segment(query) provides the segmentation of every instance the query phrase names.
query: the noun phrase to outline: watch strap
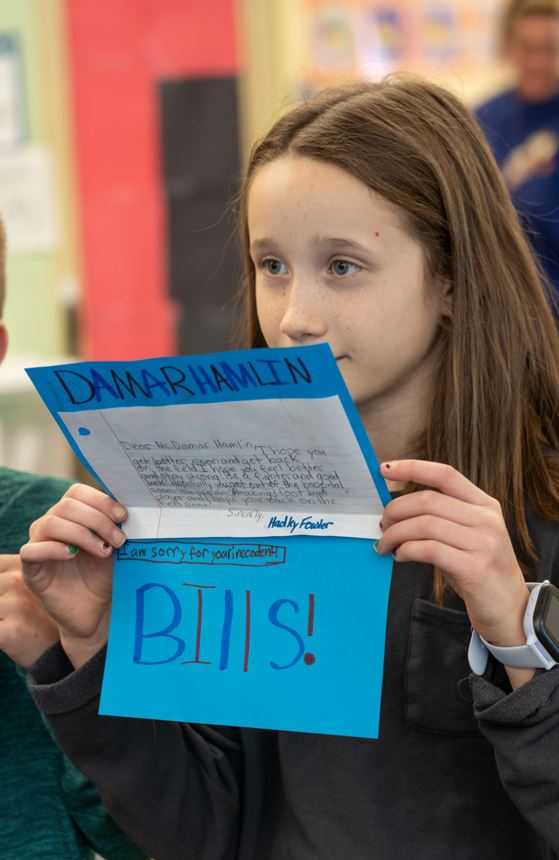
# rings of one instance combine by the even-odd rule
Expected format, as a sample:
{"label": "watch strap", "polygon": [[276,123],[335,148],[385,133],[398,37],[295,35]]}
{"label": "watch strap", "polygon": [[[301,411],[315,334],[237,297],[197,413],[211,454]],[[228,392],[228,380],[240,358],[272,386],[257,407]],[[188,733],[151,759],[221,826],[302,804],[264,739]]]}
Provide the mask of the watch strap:
{"label": "watch strap", "polygon": [[534,609],[541,589],[551,584],[547,581],[536,583],[527,583],[527,587],[530,593],[524,617],[523,625],[526,641],[524,645],[509,647],[500,647],[487,642],[473,629],[468,649],[468,661],[473,674],[483,675],[486,670],[489,654],[507,667],[533,669],[549,669],[558,664],[539,640],[535,632],[533,621]]}

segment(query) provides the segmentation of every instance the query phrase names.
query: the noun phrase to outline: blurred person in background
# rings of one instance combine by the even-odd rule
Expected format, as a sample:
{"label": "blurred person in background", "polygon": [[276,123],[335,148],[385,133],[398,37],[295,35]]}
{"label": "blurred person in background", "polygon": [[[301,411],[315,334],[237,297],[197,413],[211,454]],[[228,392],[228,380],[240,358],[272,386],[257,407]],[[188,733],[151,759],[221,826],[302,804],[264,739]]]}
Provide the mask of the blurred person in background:
{"label": "blurred person in background", "polygon": [[557,316],[559,309],[559,0],[509,0],[505,7],[502,22],[502,48],[514,71],[515,79],[512,88],[498,95],[478,108],[477,115],[504,175],[519,214],[552,289],[551,299]]}
{"label": "blurred person in background", "polygon": [[[6,860],[90,860],[96,850],[107,860],[140,860],[144,856],[125,837],[110,818],[93,786],[64,756],[51,737],[26,688],[23,670],[30,667],[46,648],[58,641],[57,629],[23,583],[18,553],[27,536],[30,523],[43,513],[63,495],[69,485],[65,480],[27,474],[0,467],[0,841],[0,859]],[[8,341],[6,326],[1,322],[5,293],[5,234],[0,222],[0,364],[5,355]]]}

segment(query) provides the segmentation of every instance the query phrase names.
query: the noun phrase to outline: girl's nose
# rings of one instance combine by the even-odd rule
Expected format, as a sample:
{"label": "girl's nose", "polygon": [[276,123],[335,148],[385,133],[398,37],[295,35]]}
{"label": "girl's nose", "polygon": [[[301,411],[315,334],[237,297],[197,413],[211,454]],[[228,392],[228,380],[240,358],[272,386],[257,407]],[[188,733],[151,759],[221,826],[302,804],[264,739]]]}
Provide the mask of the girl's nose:
{"label": "girl's nose", "polygon": [[306,296],[301,295],[302,291],[292,289],[288,292],[288,299],[280,325],[280,332],[291,340],[298,342],[323,338],[326,334],[328,327],[323,307],[315,291],[309,291]]}

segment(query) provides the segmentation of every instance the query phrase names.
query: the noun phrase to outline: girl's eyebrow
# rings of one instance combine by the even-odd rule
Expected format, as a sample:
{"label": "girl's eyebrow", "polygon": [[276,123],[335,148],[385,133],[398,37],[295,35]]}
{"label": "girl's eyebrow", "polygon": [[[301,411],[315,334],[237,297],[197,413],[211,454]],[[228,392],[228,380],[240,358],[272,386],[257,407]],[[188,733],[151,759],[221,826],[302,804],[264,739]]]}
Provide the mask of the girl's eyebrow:
{"label": "girl's eyebrow", "polygon": [[268,248],[276,245],[276,241],[273,238],[264,237],[258,238],[250,242],[250,246],[253,250],[257,251]]}
{"label": "girl's eyebrow", "polygon": [[[348,238],[320,236],[318,235],[312,238],[312,243],[316,245],[326,245],[338,247],[348,247],[363,251],[369,250],[366,246],[354,240]],[[274,238],[262,237],[251,241],[250,246],[256,251],[278,244]],[[372,232],[374,236],[378,237],[378,232]]]}
{"label": "girl's eyebrow", "polygon": [[[353,249],[358,252],[365,253],[370,253],[370,249],[367,246],[356,241],[348,238],[319,236],[317,235],[312,240],[315,245],[326,245],[330,247],[348,249]],[[378,232],[372,232],[374,236],[378,237]]]}

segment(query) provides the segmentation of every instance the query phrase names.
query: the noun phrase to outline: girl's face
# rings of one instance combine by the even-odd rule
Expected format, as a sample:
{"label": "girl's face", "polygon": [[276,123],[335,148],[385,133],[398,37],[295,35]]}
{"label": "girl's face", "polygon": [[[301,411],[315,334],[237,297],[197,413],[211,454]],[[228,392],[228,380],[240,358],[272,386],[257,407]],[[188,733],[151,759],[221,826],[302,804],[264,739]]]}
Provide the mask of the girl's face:
{"label": "girl's face", "polygon": [[304,157],[284,156],[260,168],[252,180],[248,203],[250,249],[256,272],[256,304],[260,325],[267,344],[272,347],[329,343],[346,383],[363,416],[402,397],[408,401],[430,393],[436,338],[444,300],[441,290],[426,280],[423,249],[403,227],[396,208],[338,166]]}

